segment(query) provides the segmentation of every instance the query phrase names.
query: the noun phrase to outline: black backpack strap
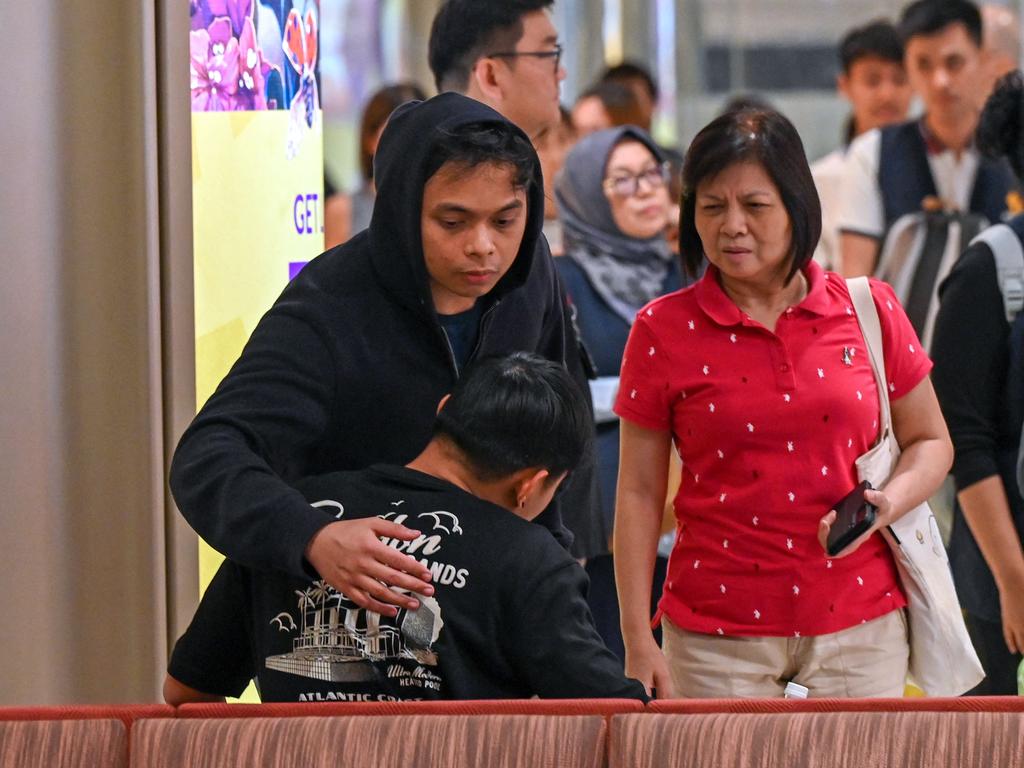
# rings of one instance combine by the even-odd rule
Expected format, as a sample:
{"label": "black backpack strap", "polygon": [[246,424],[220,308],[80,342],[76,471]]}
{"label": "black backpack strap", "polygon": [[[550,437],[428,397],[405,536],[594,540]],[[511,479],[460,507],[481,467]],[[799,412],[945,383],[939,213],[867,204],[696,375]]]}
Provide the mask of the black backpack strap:
{"label": "black backpack strap", "polygon": [[927,156],[927,149],[917,120],[905,123],[882,128],[880,132],[880,148],[878,182],[882,197],[886,228],[890,228],[896,220],[904,215],[922,210],[922,200],[937,193]]}

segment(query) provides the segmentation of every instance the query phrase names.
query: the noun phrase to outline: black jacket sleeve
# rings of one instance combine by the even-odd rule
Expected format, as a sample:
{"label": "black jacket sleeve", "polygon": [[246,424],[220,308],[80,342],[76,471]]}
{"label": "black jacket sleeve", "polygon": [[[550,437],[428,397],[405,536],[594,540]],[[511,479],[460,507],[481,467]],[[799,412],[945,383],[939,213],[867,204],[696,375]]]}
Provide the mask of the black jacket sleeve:
{"label": "black jacket sleeve", "polygon": [[[627,698],[649,700],[642,684],[625,676],[621,661],[606,647],[595,629],[586,599],[587,578],[581,566],[563,554],[545,557],[534,549],[534,559],[517,569],[521,576],[506,623],[509,629],[504,635],[507,654],[532,692],[543,698]],[[548,566],[536,568],[536,558],[539,554]]]}
{"label": "black jacket sleeve", "polygon": [[328,513],[314,508],[281,478],[298,479],[308,452],[328,429],[336,396],[333,375],[335,364],[311,320],[274,308],[259,323],[238,361],[183,435],[176,450],[170,470],[170,485],[175,501],[188,523],[212,546],[240,564],[260,570],[277,569],[305,579],[314,575],[303,555],[308,542],[319,529],[334,520]]}
{"label": "black jacket sleeve", "polygon": [[241,567],[226,560],[215,575],[204,595],[189,627],[174,646],[168,667],[168,673],[179,682],[204,693],[223,696],[239,696],[255,675],[254,659],[249,632],[251,624],[247,616],[249,601]]}
{"label": "black jacket sleeve", "polygon": [[1006,417],[1001,412],[1007,372],[1009,326],[1005,317],[1003,301],[998,287],[994,259],[988,246],[979,243],[965,253],[940,288],[940,306],[936,319],[932,348],[934,367],[932,378],[955,448],[955,457],[952,471],[958,488],[963,489],[998,473],[997,448],[1000,419]]}

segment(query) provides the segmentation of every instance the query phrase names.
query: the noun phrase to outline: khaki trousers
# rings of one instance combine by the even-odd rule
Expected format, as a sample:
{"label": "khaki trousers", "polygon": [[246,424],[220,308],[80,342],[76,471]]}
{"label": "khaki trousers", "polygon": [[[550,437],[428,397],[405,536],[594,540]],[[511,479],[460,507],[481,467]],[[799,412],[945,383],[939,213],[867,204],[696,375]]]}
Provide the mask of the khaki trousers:
{"label": "khaki trousers", "polygon": [[781,697],[788,681],[807,686],[810,697],[900,697],[904,695],[909,653],[906,619],[903,610],[896,610],[869,622],[830,634],[807,637],[731,637],[689,632],[676,627],[663,617],[663,649],[668,661],[676,696],[684,698],[750,698]]}

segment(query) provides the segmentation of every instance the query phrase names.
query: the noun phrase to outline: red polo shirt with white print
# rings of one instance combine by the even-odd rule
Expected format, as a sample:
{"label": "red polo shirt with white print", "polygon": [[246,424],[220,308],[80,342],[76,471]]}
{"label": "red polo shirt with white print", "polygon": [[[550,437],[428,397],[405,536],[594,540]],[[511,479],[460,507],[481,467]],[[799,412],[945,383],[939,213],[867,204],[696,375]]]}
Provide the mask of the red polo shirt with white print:
{"label": "red polo shirt with white print", "polygon": [[[741,311],[721,289],[713,266],[696,285],[655,300],[638,313],[625,352],[615,410],[622,418],[648,429],[670,430],[683,462],[682,482],[674,502],[678,532],[659,609],[677,626],[694,632],[755,636],[803,636],[831,633],[873,619],[905,605],[893,559],[885,542],[877,533],[850,556],[830,560],[817,539],[818,521],[857,484],[854,461],[877,441],[879,428],[878,394],[866,347],[844,279],[812,262],[803,270],[809,284],[806,298],[782,314],[773,333]],[[872,279],[870,288],[880,315],[891,400],[897,400],[923,380],[932,365],[889,285]]]}

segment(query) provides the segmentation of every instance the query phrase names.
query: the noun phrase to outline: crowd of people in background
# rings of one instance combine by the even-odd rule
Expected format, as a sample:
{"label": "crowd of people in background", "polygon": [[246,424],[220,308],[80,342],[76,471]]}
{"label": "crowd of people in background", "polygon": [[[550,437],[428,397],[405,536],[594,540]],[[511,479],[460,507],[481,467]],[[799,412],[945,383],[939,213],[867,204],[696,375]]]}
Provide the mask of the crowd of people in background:
{"label": "crowd of people in background", "polygon": [[[902,696],[909,662],[905,598],[881,528],[938,492],[951,467],[955,485],[950,553],[956,585],[987,678],[973,694],[1014,693],[1024,640],[1024,508],[1018,486],[1017,458],[1024,418],[1024,333],[1006,299],[1005,270],[996,246],[974,238],[1002,221],[1024,242],[1020,188],[1024,170],[1024,94],[1018,21],[1007,8],[956,0],[913,0],[892,20],[870,20],[839,39],[837,90],[850,106],[838,148],[811,164],[794,124],[755,94],[734,100],[684,148],[662,146],[651,133],[660,95],[655,78],[637,61],[609,66],[570,106],[559,103],[563,52],[545,0],[446,0],[433,23],[429,51],[437,98],[408,82],[384,87],[368,100],[360,127],[360,187],[329,196],[324,227],[328,251],[302,272],[256,329],[242,357],[181,440],[170,478],[180,509],[195,529],[233,560],[176,651],[167,690],[174,701],[235,694],[249,677],[262,678],[269,695],[295,699],[302,686],[273,671],[307,656],[241,631],[262,611],[285,615],[257,576],[270,568],[294,585],[313,579],[357,619],[332,619],[365,642],[367,624],[389,618],[400,636],[426,606],[456,617],[442,641],[435,635],[395,653],[437,675],[447,695],[599,695],[708,697],[779,696],[791,680],[822,696]],[[520,352],[520,375],[557,368],[586,405],[588,435],[566,466],[505,434],[489,448],[457,436],[436,405],[481,359]],[[864,494],[879,510],[872,528],[834,557],[823,551],[836,503],[857,485],[855,462],[878,438],[880,400],[845,278],[867,275],[881,321],[894,431],[903,453],[887,485]],[[501,598],[478,616],[417,552],[432,530],[381,506],[413,493],[455,506],[438,482],[455,483],[477,551],[460,555]],[[498,512],[538,522],[576,561],[543,547],[538,567],[559,575],[530,591],[508,585],[513,573],[485,536],[523,536],[522,527],[485,522]],[[229,681],[204,675],[204,632],[224,637],[225,590],[247,605],[230,641],[247,656]],[[372,481],[371,506],[345,500],[358,515],[308,503]],[[493,469],[486,450],[522,452],[519,463]],[[302,479],[340,470],[351,474],[311,489]],[[486,431],[506,417],[492,413],[459,428]],[[553,439],[534,418],[524,442]],[[441,440],[440,462],[424,462],[419,452]],[[401,696],[400,684],[390,679],[375,691]],[[551,626],[523,631],[508,616]],[[364,650],[361,660],[377,663],[391,652]],[[358,675],[331,679],[330,685],[361,685]],[[1024,263],[1015,274],[1024,298]]]}

